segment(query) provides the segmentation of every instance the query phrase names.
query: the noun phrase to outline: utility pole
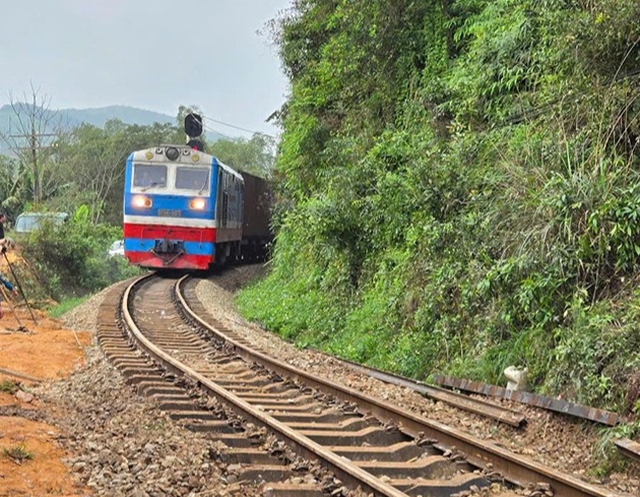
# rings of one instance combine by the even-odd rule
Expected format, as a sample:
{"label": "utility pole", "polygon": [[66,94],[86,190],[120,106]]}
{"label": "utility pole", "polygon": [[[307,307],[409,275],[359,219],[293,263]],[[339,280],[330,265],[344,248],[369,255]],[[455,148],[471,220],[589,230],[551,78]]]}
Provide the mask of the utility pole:
{"label": "utility pole", "polygon": [[[10,104],[14,114],[10,120],[10,128],[5,132],[0,129],[0,141],[4,142],[15,155],[21,164],[29,170],[32,181],[33,199],[34,203],[40,203],[43,197],[44,179],[44,172],[43,168],[47,168],[47,164],[42,158],[42,151],[52,146],[46,144],[44,139],[59,136],[62,130],[62,125],[56,111],[50,111],[50,100],[47,96],[39,97],[39,91],[32,86],[30,95],[24,95],[24,101],[20,102],[14,101],[11,97]],[[28,182],[28,177],[22,176],[23,180]]]}

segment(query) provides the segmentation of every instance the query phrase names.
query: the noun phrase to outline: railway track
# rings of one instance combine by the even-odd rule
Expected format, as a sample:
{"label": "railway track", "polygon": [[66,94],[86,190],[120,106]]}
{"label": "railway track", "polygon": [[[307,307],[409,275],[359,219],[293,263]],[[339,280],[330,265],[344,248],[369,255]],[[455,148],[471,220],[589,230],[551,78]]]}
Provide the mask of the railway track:
{"label": "railway track", "polygon": [[[522,413],[476,398],[435,387],[375,368],[362,365],[343,359],[339,359],[340,363],[357,372],[384,382],[407,388],[418,392],[426,397],[481,416],[493,419],[498,422],[507,424],[514,427],[519,428],[526,424],[526,418]],[[330,357],[325,353],[316,351],[316,353]]]}
{"label": "railway track", "polygon": [[[530,488],[532,496],[553,495],[572,497],[611,497],[615,494],[560,473],[443,425],[401,410],[346,387],[315,377],[269,357],[261,350],[252,350],[240,337],[221,326],[205,310],[195,296],[196,279],[167,280],[151,276],[141,279],[106,298],[100,312],[99,340],[106,354],[139,391],[155,398],[160,408],[169,412],[171,417],[191,429],[206,432],[230,448],[220,455],[236,478],[263,484],[269,489],[269,495],[346,495],[349,489],[382,496],[447,496],[480,490],[495,481]],[[122,296],[117,319],[112,309],[121,292]]]}

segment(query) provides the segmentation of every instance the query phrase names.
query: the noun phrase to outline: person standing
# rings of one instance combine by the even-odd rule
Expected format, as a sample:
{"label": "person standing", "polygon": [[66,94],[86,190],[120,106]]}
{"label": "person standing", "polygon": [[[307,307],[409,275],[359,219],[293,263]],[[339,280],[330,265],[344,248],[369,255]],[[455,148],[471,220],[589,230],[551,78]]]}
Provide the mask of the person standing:
{"label": "person standing", "polygon": [[[5,278],[3,274],[0,272],[0,283],[6,288],[10,291],[14,298],[18,298],[18,292],[9,280]],[[0,291],[0,320],[4,314],[2,307],[4,291]]]}
{"label": "person standing", "polygon": [[0,212],[0,252],[5,253],[8,248],[14,248],[15,242],[11,238],[5,237],[4,229],[4,225],[6,220],[6,215],[2,212]]}

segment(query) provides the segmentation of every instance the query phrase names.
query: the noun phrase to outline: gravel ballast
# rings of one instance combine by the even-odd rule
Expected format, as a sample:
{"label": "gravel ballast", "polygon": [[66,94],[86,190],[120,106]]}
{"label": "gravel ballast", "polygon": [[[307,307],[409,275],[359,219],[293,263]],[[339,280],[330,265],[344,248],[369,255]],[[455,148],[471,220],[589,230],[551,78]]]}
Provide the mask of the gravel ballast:
{"label": "gravel ballast", "polygon": [[[223,470],[208,456],[216,449],[206,437],[185,430],[167,418],[148,402],[142,403],[94,346],[88,352],[88,368],[76,374],[67,382],[57,384],[46,396],[57,412],[55,423],[68,432],[63,445],[79,455],[68,460],[81,479],[95,489],[97,495],[184,495],[188,496],[235,495],[238,489],[230,488],[222,479]],[[197,296],[218,321],[276,358],[319,376],[329,377],[338,382],[491,442],[572,475],[603,486],[611,491],[627,496],[640,496],[640,463],[630,463],[625,473],[600,478],[593,475],[592,469],[604,455],[595,450],[599,443],[601,426],[581,420],[503,400],[503,404],[523,412],[528,422],[525,429],[518,430],[428,399],[406,388],[394,386],[355,372],[337,360],[310,350],[301,350],[239,316],[233,301],[236,290],[266,272],[263,265],[234,268],[200,282],[196,289]],[[104,297],[104,291],[62,317],[65,324],[72,329],[95,330],[98,306]],[[180,469],[168,471],[161,461],[170,462]],[[175,493],[162,493],[168,482]],[[117,483],[116,492],[107,485]],[[202,490],[206,481],[208,490]]]}

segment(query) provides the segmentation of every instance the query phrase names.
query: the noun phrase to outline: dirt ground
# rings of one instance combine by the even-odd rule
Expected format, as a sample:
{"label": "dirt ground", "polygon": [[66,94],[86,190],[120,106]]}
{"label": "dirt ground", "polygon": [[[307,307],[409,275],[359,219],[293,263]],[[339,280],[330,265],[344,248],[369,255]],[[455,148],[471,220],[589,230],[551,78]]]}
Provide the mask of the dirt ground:
{"label": "dirt ground", "polygon": [[88,332],[75,332],[65,329],[59,321],[48,318],[42,312],[34,311],[37,324],[33,320],[27,308],[19,300],[13,301],[18,304],[14,314],[7,304],[3,303],[4,316],[0,321],[0,497],[26,497],[91,495],[90,491],[76,486],[68,468],[63,464],[62,459],[67,456],[56,443],[58,432],[55,428],[41,422],[39,401],[29,390],[39,383],[68,377],[75,368],[82,368],[84,361],[84,348],[92,339]]}

